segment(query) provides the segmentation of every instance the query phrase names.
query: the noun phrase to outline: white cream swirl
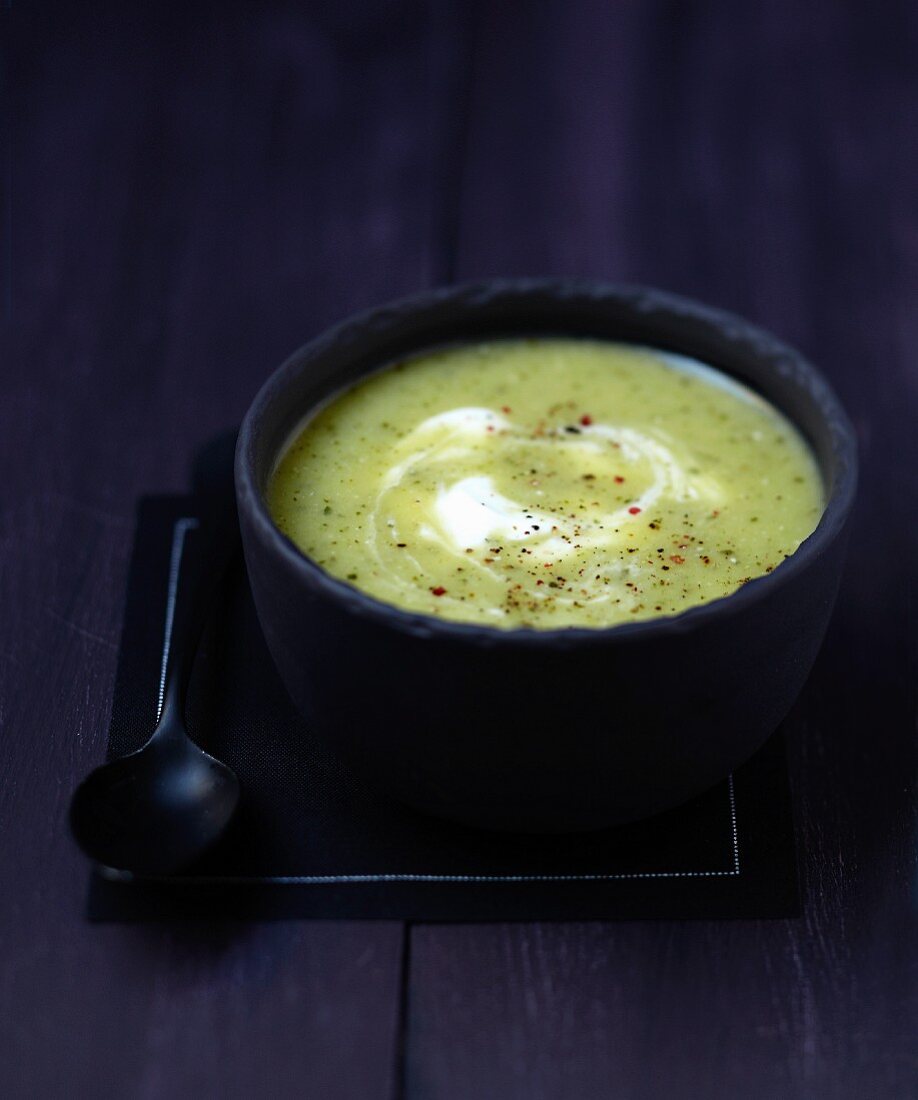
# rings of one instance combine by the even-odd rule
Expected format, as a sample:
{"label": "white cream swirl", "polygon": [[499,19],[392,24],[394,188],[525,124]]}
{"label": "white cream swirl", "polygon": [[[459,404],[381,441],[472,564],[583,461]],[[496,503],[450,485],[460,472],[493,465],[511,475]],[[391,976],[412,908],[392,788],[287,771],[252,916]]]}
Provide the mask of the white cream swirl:
{"label": "white cream swirl", "polygon": [[[713,479],[690,470],[677,457],[663,433],[595,423],[530,431],[519,428],[500,412],[483,407],[460,407],[427,418],[397,444],[393,463],[382,480],[369,523],[367,542],[381,568],[387,571],[385,545],[406,547],[406,557],[418,572],[424,573],[417,545],[405,546],[405,532],[391,505],[393,491],[403,493],[421,479],[426,486],[413,501],[413,535],[454,555],[464,557],[497,545],[525,545],[533,563],[559,562],[572,556],[623,545],[630,526],[661,500],[718,502],[721,489]],[[527,477],[527,503],[511,498],[497,488],[493,471],[536,464],[531,472],[561,460],[570,483],[577,483],[580,495],[601,497],[585,507],[562,510],[539,476]],[[629,491],[619,491],[614,498],[589,487],[586,479],[601,478],[616,469],[628,472]],[[513,461],[513,448],[525,455],[525,461]]]}

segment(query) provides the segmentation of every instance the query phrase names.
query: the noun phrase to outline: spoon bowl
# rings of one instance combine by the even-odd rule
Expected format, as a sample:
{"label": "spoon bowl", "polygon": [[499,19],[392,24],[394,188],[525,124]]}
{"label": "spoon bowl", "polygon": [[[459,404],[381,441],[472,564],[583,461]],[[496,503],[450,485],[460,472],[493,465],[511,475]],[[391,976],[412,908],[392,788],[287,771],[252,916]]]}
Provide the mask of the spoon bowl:
{"label": "spoon bowl", "polygon": [[71,827],[78,844],[97,861],[108,867],[143,874],[169,874],[193,862],[220,837],[236,810],[240,793],[239,781],[233,771],[194,745],[182,728],[162,723],[150,741],[140,750],[95,769],[75,792],[71,808]]}

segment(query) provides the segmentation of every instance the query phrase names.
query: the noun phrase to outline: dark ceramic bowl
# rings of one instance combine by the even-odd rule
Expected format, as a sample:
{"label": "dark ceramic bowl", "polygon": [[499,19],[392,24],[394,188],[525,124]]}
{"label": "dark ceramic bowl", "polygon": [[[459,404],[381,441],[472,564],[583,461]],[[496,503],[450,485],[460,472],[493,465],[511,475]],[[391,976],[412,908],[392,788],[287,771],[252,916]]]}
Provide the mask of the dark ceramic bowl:
{"label": "dark ceramic bowl", "polygon": [[[478,826],[529,831],[579,831],[636,819],[676,805],[720,781],[754,752],[785,717],[811,669],[831,613],[842,565],[845,527],[856,487],[856,446],[851,424],[827,383],[798,353],[736,317],[657,291],[575,282],[515,280],[436,290],[357,316],[301,348],[264,384],[243,422],[236,459],[236,480],[246,560],[261,625],[284,682],[311,729],[383,792],[428,812]],[[393,360],[446,343],[541,333],[610,338],[676,351],[717,367],[759,391],[800,427],[816,452],[829,501],[818,527],[790,559],[733,594],[673,617],[600,629],[514,630],[455,623],[395,609],[328,575],[276,529],[265,505],[265,488],[281,448],[306,413],[335,392]]]}

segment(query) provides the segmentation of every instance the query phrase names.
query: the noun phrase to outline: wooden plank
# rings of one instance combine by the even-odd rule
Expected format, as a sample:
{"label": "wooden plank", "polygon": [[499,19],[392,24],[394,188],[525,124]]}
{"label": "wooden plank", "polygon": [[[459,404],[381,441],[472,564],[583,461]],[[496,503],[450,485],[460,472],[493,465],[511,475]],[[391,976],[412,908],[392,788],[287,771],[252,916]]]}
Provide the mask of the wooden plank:
{"label": "wooden plank", "polygon": [[0,1093],[6,1096],[388,1096],[393,1085],[402,931],[398,924],[283,924],[266,927],[89,927],[82,916],[88,869],[67,836],[66,811],[75,782],[103,757],[135,500],[142,492],[181,490],[195,446],[237,420],[269,370],[297,345],[343,314],[431,282],[442,268],[441,219],[436,199],[451,116],[448,100],[456,51],[449,20],[434,20],[420,1],[395,4],[86,6],[22,5],[13,10],[13,317],[2,333],[0,588],[0,883]]}
{"label": "wooden plank", "polygon": [[918,1003],[918,951],[915,938],[916,604],[907,574],[918,557],[915,350],[918,271],[915,120],[918,115],[915,8],[892,4],[874,19],[853,3],[809,7],[770,0],[761,3],[665,4],[489,5],[477,35],[473,105],[460,214],[459,274],[574,273],[662,285],[745,313],[802,346],[827,372],[852,410],[863,444],[862,490],[839,607],[820,661],[793,719],[792,768],[808,893],[804,919],[784,922],[600,924],[413,928],[406,1078],[408,1096],[525,1098],[898,1097],[918,1090],[914,1029]]}

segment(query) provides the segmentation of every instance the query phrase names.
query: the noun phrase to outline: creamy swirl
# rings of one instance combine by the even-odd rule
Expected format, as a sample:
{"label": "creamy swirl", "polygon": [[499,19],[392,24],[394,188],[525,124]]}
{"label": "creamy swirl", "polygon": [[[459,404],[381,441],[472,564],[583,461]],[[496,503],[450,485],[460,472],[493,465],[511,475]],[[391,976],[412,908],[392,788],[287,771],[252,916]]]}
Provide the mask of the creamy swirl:
{"label": "creamy swirl", "polygon": [[[451,409],[425,419],[396,446],[393,466],[384,474],[371,516],[367,543],[383,571],[392,563],[402,572],[403,562],[384,553],[383,539],[390,549],[407,549],[404,539],[420,537],[458,559],[472,554],[475,566],[497,577],[502,567],[493,550],[523,543],[533,568],[623,546],[630,528],[662,498],[672,502],[704,501],[715,507],[722,495],[716,479],[687,469],[660,432],[654,434],[629,427],[591,423],[527,429],[516,425],[506,414],[489,408],[469,406]],[[525,501],[501,492],[492,471],[502,469],[530,470]],[[579,584],[576,600],[609,599],[607,569]],[[416,530],[408,532],[393,516],[404,512],[405,496],[411,494]],[[572,486],[592,501],[569,512]],[[604,488],[584,494],[579,487],[602,480]],[[551,589],[537,597],[565,600]],[[423,566],[417,555],[410,555],[419,571]]]}

